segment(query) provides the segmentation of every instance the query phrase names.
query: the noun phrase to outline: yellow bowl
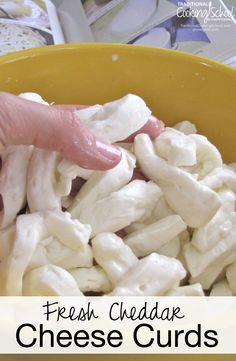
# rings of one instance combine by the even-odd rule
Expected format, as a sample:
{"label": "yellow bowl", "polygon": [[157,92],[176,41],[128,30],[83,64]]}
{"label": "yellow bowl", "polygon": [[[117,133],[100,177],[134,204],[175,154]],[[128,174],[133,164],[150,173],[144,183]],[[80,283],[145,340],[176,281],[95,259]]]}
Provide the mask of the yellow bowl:
{"label": "yellow bowl", "polygon": [[[87,104],[100,103],[114,99],[130,92],[140,95],[147,102],[153,113],[170,125],[181,120],[188,119],[196,123],[200,132],[208,136],[219,148],[227,162],[235,161],[234,151],[236,128],[236,103],[235,99],[236,85],[236,71],[212,61],[186,54],[172,51],[146,47],[136,47],[127,45],[89,44],[81,45],[65,45],[35,49],[21,52],[6,56],[0,58],[0,90],[12,92],[16,94],[26,91],[34,91],[39,93],[50,102]],[[141,355],[125,357],[129,360],[188,360],[190,356],[152,355],[145,358]],[[219,361],[234,360],[234,356],[191,355],[192,360]],[[80,356],[80,360],[104,360],[104,356]],[[65,360],[69,357],[64,355],[47,357],[52,360]],[[124,356],[112,355],[114,361],[123,360]],[[44,360],[46,356],[33,356],[34,360]],[[25,360],[25,356],[17,356],[17,359]],[[75,355],[68,358],[75,360],[79,358]],[[7,360],[16,360],[13,356]],[[108,354],[106,360],[111,359]],[[27,359],[31,359],[30,354]]]}
{"label": "yellow bowl", "polygon": [[102,103],[132,92],[143,97],[155,114],[170,125],[177,121],[188,119],[196,123],[200,132],[208,136],[219,148],[226,162],[235,161],[234,150],[236,127],[236,103],[235,99],[236,87],[236,71],[213,61],[179,52],[154,48],[125,45],[95,44],[69,45],[51,46],[16,53],[0,58],[0,78],[1,90],[17,93],[24,91],[32,91],[39,92],[45,99],[59,103],[78,103],[85,104]]}

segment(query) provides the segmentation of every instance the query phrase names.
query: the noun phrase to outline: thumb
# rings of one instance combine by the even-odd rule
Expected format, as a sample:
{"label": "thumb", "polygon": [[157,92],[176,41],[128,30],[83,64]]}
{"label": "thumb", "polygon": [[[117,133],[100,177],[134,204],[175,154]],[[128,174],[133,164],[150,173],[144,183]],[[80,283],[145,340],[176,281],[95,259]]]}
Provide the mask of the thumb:
{"label": "thumb", "polygon": [[31,145],[48,150],[60,152],[63,157],[85,168],[97,170],[106,170],[114,167],[120,160],[121,154],[118,148],[104,143],[100,141],[92,134],[87,129],[74,115],[73,111],[47,106],[23,99],[8,93],[0,93],[0,152],[8,145]]}

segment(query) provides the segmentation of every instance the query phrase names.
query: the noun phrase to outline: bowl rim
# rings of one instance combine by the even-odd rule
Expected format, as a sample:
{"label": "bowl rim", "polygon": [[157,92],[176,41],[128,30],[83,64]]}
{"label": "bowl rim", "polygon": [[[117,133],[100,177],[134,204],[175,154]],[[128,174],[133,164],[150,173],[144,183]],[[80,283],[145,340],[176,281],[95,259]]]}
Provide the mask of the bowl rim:
{"label": "bowl rim", "polygon": [[40,56],[46,56],[53,53],[62,52],[78,51],[78,50],[91,52],[94,51],[109,50],[115,53],[119,51],[126,52],[127,54],[131,53],[154,54],[163,58],[169,58],[171,57],[179,60],[186,61],[189,63],[196,64],[216,70],[227,74],[236,77],[236,69],[212,59],[193,54],[175,50],[141,45],[120,44],[108,43],[94,43],[68,43],[62,44],[50,45],[23,50],[0,56],[0,66],[9,63],[15,62],[29,58],[34,58]]}

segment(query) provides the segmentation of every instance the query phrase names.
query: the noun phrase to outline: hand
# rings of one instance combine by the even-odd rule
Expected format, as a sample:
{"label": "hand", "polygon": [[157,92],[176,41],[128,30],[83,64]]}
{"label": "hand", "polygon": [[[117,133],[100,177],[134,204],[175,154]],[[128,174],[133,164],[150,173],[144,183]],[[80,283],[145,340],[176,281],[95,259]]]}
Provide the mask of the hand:
{"label": "hand", "polygon": [[113,146],[105,144],[97,139],[86,128],[74,115],[75,106],[47,106],[23,99],[11,94],[2,92],[0,95],[0,155],[7,145],[31,145],[48,150],[60,152],[63,157],[85,168],[97,170],[106,170],[112,168],[119,163],[121,156],[119,149]]}

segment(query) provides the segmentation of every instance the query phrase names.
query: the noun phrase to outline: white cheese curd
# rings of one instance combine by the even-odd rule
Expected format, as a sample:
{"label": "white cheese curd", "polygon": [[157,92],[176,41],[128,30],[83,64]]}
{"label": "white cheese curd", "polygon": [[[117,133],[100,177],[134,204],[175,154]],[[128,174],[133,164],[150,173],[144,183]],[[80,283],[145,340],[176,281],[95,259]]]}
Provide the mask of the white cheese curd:
{"label": "white cheese curd", "polygon": [[[54,211],[46,211],[37,214],[43,218],[44,226],[44,238],[41,238],[33,255],[28,268],[34,268],[34,265],[39,265],[51,263],[60,265],[61,261],[64,264],[64,268],[76,267],[80,265],[79,259],[83,264],[86,267],[88,262],[89,266],[92,262],[92,256],[90,257],[89,247],[88,244],[91,232],[91,226],[80,223],[78,220],[73,220],[68,212]],[[78,259],[78,264],[76,259]]]}
{"label": "white cheese curd", "polygon": [[234,171],[235,173],[236,171],[236,163],[232,163],[225,165],[224,163],[224,167],[228,168]]}
{"label": "white cheese curd", "polygon": [[128,234],[132,233],[138,230],[140,230],[145,227],[147,226],[147,224],[140,222],[135,222],[133,223],[132,223],[128,226],[124,228],[125,233]]}
{"label": "white cheese curd", "polygon": [[220,262],[212,265],[206,268],[199,276],[195,277],[190,277],[189,279],[189,283],[192,284],[197,283],[201,283],[202,286],[204,290],[209,290],[215,282],[225,276],[225,268],[236,260],[236,251],[234,251]]}
{"label": "white cheese curd", "polygon": [[86,245],[83,250],[76,250],[72,249],[61,242],[57,239],[51,236],[50,236],[40,241],[34,252],[30,261],[27,267],[27,271],[41,266],[49,264],[53,264],[63,268],[67,270],[72,268],[79,267],[91,267],[93,264],[93,255],[92,250],[90,245]]}
{"label": "white cheese curd", "polygon": [[228,188],[236,192],[236,173],[232,169],[224,167],[220,168],[216,168],[205,177],[201,182],[201,184],[203,184],[214,190],[218,190],[222,188]]}
{"label": "white cheese curd", "polygon": [[174,211],[170,208],[165,199],[163,195],[162,197],[160,197],[157,203],[157,204],[153,210],[152,215],[152,216],[155,220],[159,220],[163,218],[167,217],[174,214]]}
{"label": "white cheese curd", "polygon": [[56,185],[56,190],[57,194],[61,195],[61,203],[62,207],[68,209],[71,205],[74,200],[74,197],[70,195],[72,188],[72,181],[78,177],[79,178],[86,181],[90,178],[95,171],[93,170],[89,170],[81,167],[65,159],[62,159],[59,163],[57,167],[57,172],[59,176],[58,182]]}
{"label": "white cheese curd", "polygon": [[154,182],[147,182],[139,180],[136,180],[131,182],[116,192],[114,192],[102,199],[97,201],[93,204],[83,210],[80,215],[80,221],[85,224],[89,223],[92,228],[92,237],[103,232],[115,232],[127,226],[143,217],[149,210],[152,211],[161,194],[160,188]]}
{"label": "white cheese curd", "polygon": [[192,134],[196,134],[197,133],[197,129],[195,125],[196,124],[194,124],[187,120],[176,123],[173,127],[173,128],[185,134],[186,135]]}
{"label": "white cheese curd", "polygon": [[15,224],[13,224],[2,230],[0,230],[0,263],[9,255],[15,238],[15,234],[16,228]]}
{"label": "white cheese curd", "polygon": [[182,232],[181,233],[179,236],[181,247],[182,247],[186,246],[184,245],[190,242],[190,232],[187,230],[186,230]]}
{"label": "white cheese curd", "polygon": [[[27,183],[27,198],[29,207],[31,212],[43,211],[50,209],[61,209],[61,195],[57,192],[56,188],[57,178],[58,178],[57,171],[57,167],[60,157],[57,153],[35,148],[30,162],[28,170]],[[46,197],[42,195],[47,195]]]}
{"label": "white cheese curd", "polygon": [[[92,294],[123,296],[229,296],[236,294],[236,164],[224,165],[219,150],[203,135],[198,134],[194,124],[186,120],[165,128],[164,124],[153,115],[143,99],[133,94],[129,94],[103,105],[90,106],[74,112],[81,122],[99,139],[120,148],[122,159],[113,169],[102,171],[85,169],[61,157],[58,153],[35,148],[31,146],[8,146],[1,155],[2,165],[0,175],[0,296],[76,296]],[[51,106],[38,94],[30,92],[20,94],[21,98]]]}
{"label": "white cheese curd", "polygon": [[169,291],[164,295],[168,296],[204,296],[204,292],[200,283],[196,283],[191,285],[183,286],[175,288]]}
{"label": "white cheese curd", "polygon": [[105,172],[103,171],[98,171],[94,172],[88,180],[82,187],[69,208],[69,211],[74,218],[79,218],[82,211],[91,206],[98,200],[104,198],[113,192],[117,191],[124,186],[130,181],[132,177],[135,164],[135,158],[130,152],[120,148],[122,156],[122,158],[118,165],[112,169]]}
{"label": "white cheese curd", "polygon": [[182,265],[178,260],[157,254],[158,253],[153,253],[148,256],[139,260],[137,264],[129,271],[126,274],[121,281],[112,292],[111,295],[118,296],[159,296],[163,295],[170,289],[180,282],[180,280],[184,278],[186,273]]}
{"label": "white cheese curd", "polygon": [[179,237],[175,237],[173,238],[157,250],[158,254],[167,256],[173,258],[177,258],[178,254],[179,255],[181,248],[180,240]]}
{"label": "white cheese curd", "polygon": [[69,273],[73,276],[76,281],[79,288],[83,293],[86,292],[107,293],[111,292],[112,288],[112,285],[105,272],[100,266],[94,266],[90,268],[77,268],[69,270]]}
{"label": "white cheese curd", "polygon": [[192,134],[188,136],[194,141],[196,145],[197,157],[197,162],[196,166],[192,167],[191,173],[198,174],[198,180],[202,179],[207,175],[214,169],[218,167],[222,167],[223,164],[221,155],[217,148],[211,143],[209,141],[205,136],[197,134]]}
{"label": "white cheese curd", "polygon": [[11,249],[8,255],[0,264],[0,296],[18,296],[22,295],[22,281],[24,273],[31,259],[35,249],[40,240],[43,236],[45,232],[45,228],[43,220],[43,217],[38,214],[29,214],[25,215],[18,216],[16,223],[15,238],[12,245]]}
{"label": "white cheese curd", "polygon": [[[93,256],[92,249],[90,245],[87,245],[83,251],[72,251],[67,249],[63,258],[61,256],[59,261],[54,261],[56,265],[66,269],[69,269],[77,267],[91,267],[93,264]],[[51,254],[53,252],[53,248],[52,246],[52,250]]]}
{"label": "white cheese curd", "polygon": [[89,245],[82,251],[72,251],[67,249],[63,257],[61,255],[59,260],[55,260],[54,259],[55,256],[53,252],[54,245],[52,245],[52,249],[51,254],[53,255],[52,260],[54,260],[54,263],[59,266],[65,269],[71,269],[77,267],[91,267],[93,264],[93,255],[91,246]]}
{"label": "white cheese curd", "polygon": [[236,261],[230,265],[226,270],[226,277],[229,284],[229,286],[234,295],[236,295]]}
{"label": "white cheese curd", "polygon": [[233,296],[233,293],[229,286],[229,284],[226,279],[224,279],[214,284],[210,293],[210,296]]}
{"label": "white cheese curd", "polygon": [[41,238],[27,268],[28,270],[48,264],[53,264],[66,269],[77,267],[91,267],[93,262],[93,257],[91,248],[88,244],[91,232],[91,226],[89,225],[83,224],[77,220],[73,220],[68,212],[56,211],[47,211],[39,213],[43,217],[45,229],[44,238]]}
{"label": "white cheese curd", "polygon": [[15,219],[18,212],[22,209],[25,204],[26,200],[26,194],[27,172],[28,166],[32,155],[33,147],[31,146],[24,146],[21,145],[17,146],[8,146],[1,156],[2,162],[2,167],[0,175],[0,193],[2,205],[2,209],[0,211],[0,229],[6,227],[12,223]]}
{"label": "white cheese curd", "polygon": [[[60,179],[57,167],[62,158],[57,153],[35,148],[33,154],[28,171],[27,182],[27,200],[31,212],[35,212],[50,209],[61,209],[62,196],[67,196],[70,192],[73,178],[68,175],[61,174]],[[45,105],[50,106],[39,94],[31,92],[21,93],[18,97]],[[42,197],[42,194],[47,194],[47,197]]]}
{"label": "white cheese curd", "polygon": [[130,234],[124,238],[125,243],[129,246],[137,257],[142,257],[154,252],[158,252],[159,248],[165,245],[174,238],[180,233],[186,229],[186,225],[183,221],[180,216],[176,215],[172,215],[145,227]]}
{"label": "white cheese curd", "polygon": [[71,274],[65,270],[59,267],[52,265],[49,265],[34,269],[26,274],[23,280],[23,295],[26,296],[82,296],[83,294],[81,293],[75,280]]}
{"label": "white cheese curd", "polygon": [[187,244],[184,248],[185,259],[187,263],[189,271],[193,277],[197,277],[208,267],[212,265],[221,262],[225,258],[231,254],[231,253],[236,251],[236,213],[232,213],[229,217],[232,224],[232,231],[219,241],[216,245],[206,252],[202,253],[197,250],[191,243]]}
{"label": "white cheese curd", "polygon": [[135,143],[134,152],[144,174],[150,179],[156,182],[161,188],[168,203],[173,210],[182,217],[186,224],[192,227],[199,227],[207,222],[215,215],[221,204],[218,195],[208,187],[202,185],[189,174],[177,167],[171,165],[157,155],[151,140],[147,134],[141,134],[135,137]]}
{"label": "white cheese curd", "polygon": [[168,161],[170,164],[178,166],[192,166],[197,163],[196,150],[196,143],[191,138],[180,132],[172,128],[167,127],[160,135],[160,136],[155,139],[154,144],[155,149],[158,155]]}
{"label": "white cheese curd", "polygon": [[76,111],[75,114],[79,117],[80,121],[86,125],[90,131],[100,139],[109,143],[113,143],[124,140],[144,126],[151,114],[150,110],[142,99],[136,95],[132,94],[128,94],[122,98],[105,104],[102,106],[97,106],[95,111],[92,113],[90,107]]}
{"label": "white cheese curd", "polygon": [[102,233],[94,237],[92,241],[92,246],[94,257],[96,261],[105,271],[109,279],[113,285],[117,284],[124,276],[128,270],[137,264],[138,260],[134,253],[132,252],[131,248],[126,245],[125,244],[122,239],[113,233]]}
{"label": "white cheese curd", "polygon": [[55,237],[61,241],[65,245],[69,247],[74,250],[84,250],[89,241],[91,233],[91,226],[88,224],[83,224],[79,221],[75,219],[72,219],[69,212],[53,211],[46,211],[45,214],[45,224],[47,228],[49,234]]}
{"label": "white cheese curd", "polygon": [[67,178],[70,182],[77,177],[79,177],[85,180],[88,180],[90,177],[95,171],[83,168],[77,165],[66,159],[62,159],[58,165],[57,170],[63,178]]}
{"label": "white cheese curd", "polygon": [[205,225],[193,231],[192,243],[199,251],[203,253],[207,251],[223,239],[232,232],[233,224],[234,222],[232,217],[233,213],[236,215],[235,210],[235,194],[230,190],[225,189],[219,192],[218,194],[221,200],[222,205],[213,218]]}
{"label": "white cheese curd", "polygon": [[26,92],[19,94],[19,96],[20,98],[32,101],[45,105],[49,105],[49,103],[44,100],[40,95],[34,92]]}

